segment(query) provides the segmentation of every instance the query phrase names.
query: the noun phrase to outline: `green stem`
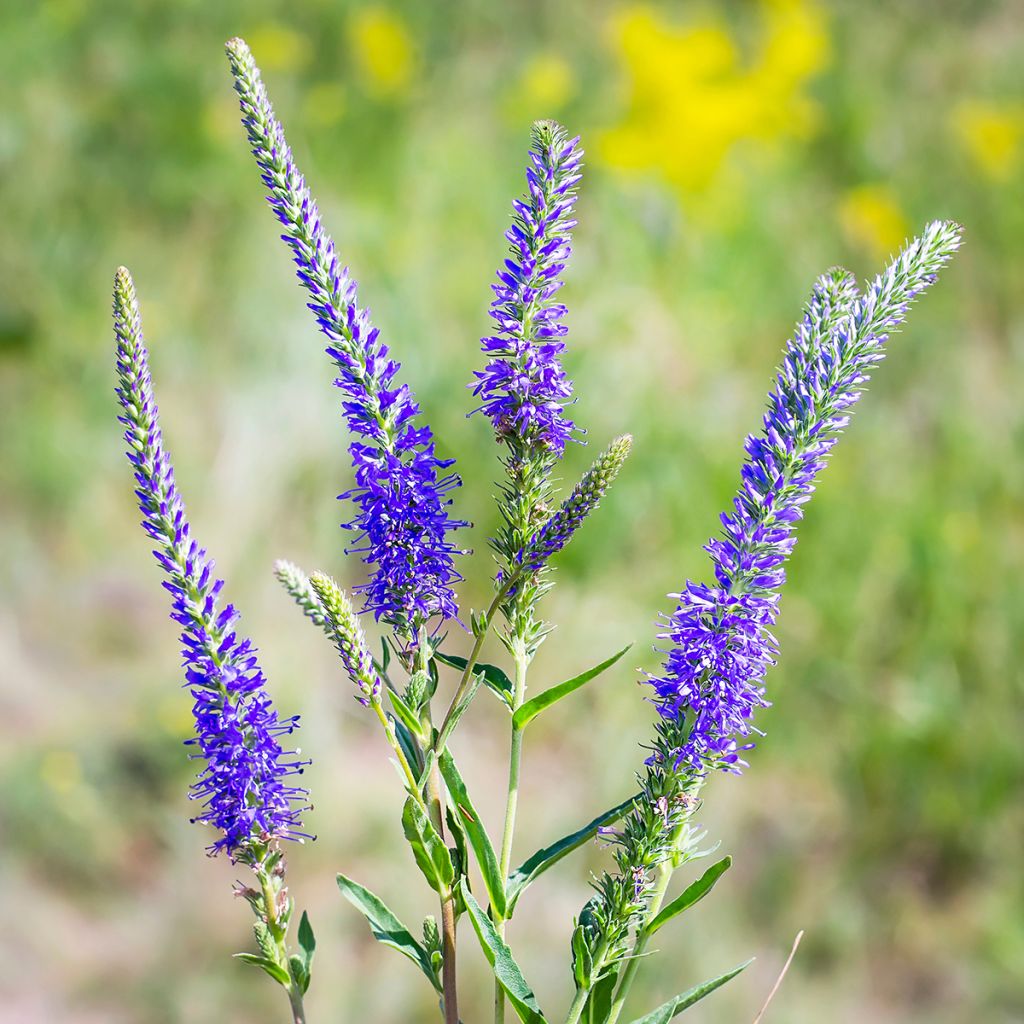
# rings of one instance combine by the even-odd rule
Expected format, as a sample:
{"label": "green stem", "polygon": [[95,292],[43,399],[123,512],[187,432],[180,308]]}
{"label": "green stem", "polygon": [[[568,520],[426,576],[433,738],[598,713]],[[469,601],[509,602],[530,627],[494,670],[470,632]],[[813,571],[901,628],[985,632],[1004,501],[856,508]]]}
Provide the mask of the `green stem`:
{"label": "green stem", "polygon": [[[440,895],[442,950],[442,983],[443,1001],[446,1024],[459,1024],[457,985],[457,925],[454,893],[446,888]],[[426,795],[430,816],[443,842],[445,836],[445,799],[442,791],[437,757],[433,757],[426,781]],[[432,725],[429,702],[423,707],[422,720],[428,736],[432,734]],[[421,638],[420,649],[425,650],[425,639]]]}
{"label": "green stem", "polygon": [[411,795],[419,804],[426,814],[430,817],[430,811],[420,792],[418,780],[409,763],[398,741],[393,724],[385,711],[379,698],[370,702],[372,708],[382,725],[388,742],[394,753],[407,782],[407,787]]}
{"label": "green stem", "polygon": [[281,924],[277,907],[277,892],[269,874],[262,864],[256,871],[260,886],[267,929],[274,942],[277,964],[289,974],[289,983],[283,986],[288,996],[294,1024],[305,1024],[306,1020],[304,1009],[302,994],[290,970],[287,946],[287,928]]}
{"label": "green stem", "polygon": [[[511,576],[503,585],[496,594],[485,614],[485,621],[480,633],[476,638],[455,693],[443,719],[439,736],[446,736],[448,724],[455,710],[461,702],[468,688],[485,639],[491,623],[508,593],[516,581],[517,577]],[[438,757],[443,753],[444,747],[434,749]]]}
{"label": "green stem", "polygon": [[672,876],[679,865],[679,844],[687,829],[688,815],[679,822],[672,835],[669,848],[671,852],[657,868],[655,883],[642,926],[638,929],[630,955],[627,961],[614,996],[609,1015],[605,1024],[615,1024],[622,1011],[631,986],[639,969],[643,955],[650,940],[649,926],[660,910],[666,896]]}
{"label": "green stem", "polygon": [[[591,984],[590,986],[578,988],[568,1011],[565,1024],[577,1024],[581,1016],[593,987]],[[599,976],[604,964],[607,953],[607,945],[603,942],[596,951],[593,961],[592,976]]]}
{"label": "green stem", "polygon": [[[501,884],[506,885],[510,866],[517,810],[523,739],[523,731],[513,727],[511,737],[506,809],[499,864]],[[520,645],[515,652],[515,671],[513,705],[513,716],[524,701],[529,660],[524,649]],[[494,1016],[495,1024],[504,1024],[505,997],[501,984],[495,983]],[[492,909],[492,914],[498,934],[504,938],[505,920]]]}

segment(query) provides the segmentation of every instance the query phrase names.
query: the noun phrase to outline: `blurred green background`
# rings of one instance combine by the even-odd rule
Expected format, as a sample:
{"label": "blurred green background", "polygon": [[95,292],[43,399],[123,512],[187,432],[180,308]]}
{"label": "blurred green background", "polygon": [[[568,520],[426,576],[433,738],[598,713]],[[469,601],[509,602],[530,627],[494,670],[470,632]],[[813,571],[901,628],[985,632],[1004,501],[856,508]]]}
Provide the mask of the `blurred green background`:
{"label": "blurred green background", "polygon": [[[701,546],[736,486],[743,434],[756,427],[777,356],[817,273],[837,262],[869,277],[906,235],[936,216],[964,223],[966,246],[899,335],[802,524],[779,630],[783,655],[769,682],[774,704],[746,777],[714,779],[702,817],[736,864],[712,898],[670,930],[636,991],[636,1012],[753,954],[757,964],[686,1019],[751,1021],[799,928],[806,941],[768,1019],[782,1023],[1024,1021],[1024,903],[1020,660],[1024,618],[1024,192],[1024,11],[1019,0],[783,0],[635,5],[630,0],[418,3],[8,0],[0,14],[0,504],[4,554],[0,564],[0,906],[0,1022],[282,1022],[284,997],[229,953],[250,947],[248,908],[231,899],[232,865],[203,858],[206,836],[187,824],[189,698],[180,688],[176,636],[137,517],[115,417],[109,295],[113,268],[127,263],[139,288],[164,426],[197,534],[216,556],[263,657],[279,707],[302,713],[318,842],[289,852],[294,897],[310,910],[320,938],[310,1020],[435,1021],[437,1012],[419,974],[371,939],[332,883],[339,868],[375,888],[408,919],[433,910],[398,839],[399,795],[378,734],[354,701],[327,645],[279,593],[268,569],[278,555],[357,581],[360,567],[342,559],[337,494],[348,485],[347,455],[331,370],[294,281],[239,127],[221,44],[234,33],[248,38],[327,222],[440,439],[465,476],[457,511],[475,523],[462,607],[486,600],[496,450],[467,390],[512,197],[520,192],[530,120],[553,115],[583,135],[589,161],[568,288],[576,417],[593,442],[567,454],[567,481],[614,432],[633,431],[636,451],[604,507],[561,560],[548,616],[559,625],[532,674],[539,687],[635,639],[632,663],[545,717],[528,736],[520,857],[628,794],[652,716],[630,669],[655,667],[653,622],[686,578],[707,573]],[[569,1000],[568,927],[606,853],[596,846],[535,884],[510,930],[525,970],[554,1017]],[[482,696],[455,744],[489,825],[498,830],[506,741],[499,708]],[[490,993],[474,940],[464,928],[465,1019],[485,1020]]]}

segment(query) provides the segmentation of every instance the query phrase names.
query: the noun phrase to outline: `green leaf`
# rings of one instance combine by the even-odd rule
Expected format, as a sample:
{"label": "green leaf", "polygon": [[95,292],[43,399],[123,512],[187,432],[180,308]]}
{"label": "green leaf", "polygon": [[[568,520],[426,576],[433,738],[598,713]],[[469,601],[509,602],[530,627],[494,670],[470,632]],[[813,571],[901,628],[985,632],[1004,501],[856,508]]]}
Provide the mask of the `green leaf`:
{"label": "green leaf", "polygon": [[536,1000],[534,993],[524,978],[508,947],[495,929],[493,924],[471,893],[465,879],[462,879],[462,892],[473,926],[485,955],[492,968],[495,977],[508,996],[510,1001],[524,1024],[546,1024],[546,1020]]}
{"label": "green leaf", "polygon": [[[417,741],[400,719],[393,717],[389,717],[389,721],[393,727],[397,741],[406,759],[414,772],[420,771],[423,763],[423,757],[421,749]],[[404,772],[393,757],[392,761],[403,780],[405,785]]]}
{"label": "green leaf", "polygon": [[573,974],[577,989],[586,989],[590,987],[592,982],[593,960],[587,941],[587,932],[583,926],[578,925],[574,930],[571,938],[572,964]]}
{"label": "green leaf", "polygon": [[305,994],[308,990],[310,982],[310,976],[307,970],[301,955],[297,954],[292,954],[289,958],[289,964],[291,975],[299,989],[301,994]]}
{"label": "green leaf", "polygon": [[599,829],[613,823],[623,816],[638,797],[634,796],[600,815],[577,831],[536,852],[510,874],[506,889],[506,917],[511,917],[518,899],[522,892],[532,881],[566,856],[594,837]]}
{"label": "green leaf", "polygon": [[647,927],[648,935],[653,935],[659,928],[671,919],[694,905],[710,892],[720,877],[732,866],[731,856],[727,856],[707,869],[701,876],[661,910]]}
{"label": "green leaf", "polygon": [[259,967],[272,978],[283,986],[288,987],[291,982],[291,978],[287,971],[276,962],[266,957],[244,952],[234,954],[234,957],[246,963]]}
{"label": "green leaf", "polygon": [[398,718],[410,733],[422,739],[425,738],[421,724],[415,712],[396,691],[389,688],[387,690],[388,696]]}
{"label": "green leaf", "polygon": [[718,977],[706,981],[675,997],[645,1016],[634,1020],[631,1024],[666,1024],[674,1017],[735,977],[753,962],[753,958]]}
{"label": "green leaf", "polygon": [[[505,672],[496,666],[477,662],[474,667],[474,673],[482,675],[484,684],[498,696],[511,711],[514,699],[514,685]],[[468,662],[465,658],[445,654],[439,651],[435,651],[435,658],[444,664],[464,672]]]}
{"label": "green leaf", "polygon": [[315,954],[316,944],[315,936],[309,920],[307,912],[303,911],[298,928],[297,937],[301,953],[301,957],[305,970],[307,978],[311,975],[311,966]]}
{"label": "green leaf", "polygon": [[437,739],[435,748],[444,751],[448,740],[461,718],[469,707],[483,679],[482,674],[475,674],[472,679],[464,695],[457,706],[453,709],[443,726],[442,730]]}
{"label": "green leaf", "polygon": [[629,644],[613,656],[596,666],[539,694],[522,705],[515,713],[513,719],[513,729],[522,730],[538,714],[559,700],[578,689],[613,665],[629,651],[633,644]]}
{"label": "green leaf", "polygon": [[494,849],[478,813],[473,805],[463,780],[449,751],[444,751],[441,755],[439,764],[442,775],[449,790],[454,805],[461,819],[477,860],[491,904],[498,916],[504,919],[506,907],[505,888]]}
{"label": "green leaf", "polygon": [[372,892],[342,874],[338,874],[337,883],[342,894],[367,920],[373,936],[377,941],[398,951],[418,966],[439,993],[441,988],[427,952],[389,908]]}
{"label": "green leaf", "polygon": [[618,979],[618,969],[612,969],[601,977],[593,987],[586,1002],[582,1020],[587,1024],[605,1024],[610,1014],[615,989]]}
{"label": "green leaf", "polygon": [[455,876],[453,863],[448,849],[418,801],[409,796],[403,809],[402,820],[404,833],[411,847],[417,864],[430,885],[439,893],[444,893],[449,890]]}

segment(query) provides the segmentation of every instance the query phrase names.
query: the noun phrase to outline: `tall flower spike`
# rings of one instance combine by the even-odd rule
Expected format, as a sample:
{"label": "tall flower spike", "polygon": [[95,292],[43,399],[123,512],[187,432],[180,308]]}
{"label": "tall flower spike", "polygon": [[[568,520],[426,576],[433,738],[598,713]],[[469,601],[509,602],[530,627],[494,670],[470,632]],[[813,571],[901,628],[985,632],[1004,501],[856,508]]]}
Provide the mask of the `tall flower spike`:
{"label": "tall flower spike", "polygon": [[583,153],[560,125],[549,120],[534,124],[527,173],[527,193],[514,203],[514,222],[505,235],[511,244],[510,255],[498,272],[490,314],[499,329],[495,335],[482,339],[482,349],[490,360],[471,386],[482,402],[480,408],[491,421],[498,438],[514,447],[540,448],[560,457],[575,428],[564,412],[573,390],[559,359],[565,347],[566,326],[561,322],[567,308],[554,298],[562,286],[560,276],[570,256],[570,232],[576,222],[572,218]]}
{"label": "tall flower spike", "polygon": [[449,470],[454,461],[438,458],[430,428],[416,423],[421,410],[408,386],[395,382],[399,367],[371,324],[368,311],[357,306],[356,285],[339,263],[333,240],[325,231],[315,202],[296,164],[250,51],[241,39],[232,39],[226,48],[249,141],[267,189],[270,206],[286,230],[282,237],[293,252],[298,277],[312,300],[308,304],[331,345],[326,349],[340,372],[335,383],[344,393],[343,411],[353,437],[349,447],[357,485],[339,497],[353,500],[357,515],[344,526],[357,534],[356,552],[373,568],[370,580],[359,588],[368,611],[392,625],[408,643],[414,643],[420,627],[430,618],[456,619],[458,612],[452,585],[461,579],[453,563],[456,549],[448,535],[466,523],[449,518],[450,491],[461,483]]}
{"label": "tall flower spike", "polygon": [[359,702],[366,706],[380,700],[381,682],[376,670],[357,616],[345,594],[331,577],[323,573],[313,572],[309,582],[325,614],[331,637],[334,641],[347,674],[360,692]]}
{"label": "tall flower spike", "polygon": [[589,514],[597,508],[601,499],[619,472],[632,447],[632,435],[623,435],[613,441],[586,472],[560,507],[534,535],[522,555],[521,562],[527,572],[535,572],[548,562],[551,557],[565,546]]}
{"label": "tall flower spike", "polygon": [[722,515],[723,537],[706,545],[715,568],[716,586],[688,583],[661,639],[671,642],[661,675],[651,679],[661,716],[640,783],[642,794],[613,836],[616,872],[605,872],[595,884],[596,893],[579,919],[599,977],[626,956],[630,929],[637,928],[632,964],[642,954],[648,939],[643,927],[654,890],[655,869],[667,863],[674,867],[695,856],[692,817],[699,807],[699,793],[710,769],[740,770],[754,712],[766,703],[762,681],[776,654],[776,643],[770,631],[776,620],[785,561],[795,544],[794,530],[828,456],[868,380],[873,365],[883,357],[888,333],[901,323],[911,300],[931,282],[960,245],[958,226],[935,221],[858,297],[850,276],[835,270],[818,279],[803,319],[788,345],[765,413],[763,434],[746,439],[747,457],[733,511]]}
{"label": "tall flower spike", "polygon": [[122,407],[128,458],[134,467],[143,529],[157,544],[154,555],[169,578],[163,584],[173,597],[172,618],[181,625],[186,684],[194,700],[196,736],[188,741],[206,762],[190,794],[204,805],[194,820],[212,825],[222,833],[209,849],[249,863],[270,840],[301,838],[299,815],[306,807],[307,790],[288,784],[288,778],[301,773],[306,762],[296,760],[296,752],[283,750],[279,738],[296,730],[299,718],[279,719],[265,690],[265,680],[250,640],[238,636],[233,627],[239,616],[232,605],[218,606],[223,583],[213,577],[214,563],[192,537],[168,453],[163,445],[134,285],[128,271],[121,267],[115,276],[113,310],[117,347],[118,397]]}
{"label": "tall flower spike", "polygon": [[787,349],[763,420],[763,432],[748,437],[740,489],[731,511],[722,515],[723,534],[707,544],[716,579],[715,586],[688,582],[661,638],[670,644],[662,674],[651,679],[661,715],[687,723],[686,735],[676,755],[699,772],[715,767],[738,772],[744,765],[740,754],[749,747],[753,712],[766,703],[762,681],[778,650],[771,631],[778,614],[779,591],[785,580],[784,564],[796,542],[794,532],[820,473],[876,363],[882,359],[889,332],[901,323],[913,298],[934,281],[938,271],[960,246],[960,230],[955,224],[934,222],[902,252],[858,300],[849,276],[834,272],[819,280],[805,315]]}

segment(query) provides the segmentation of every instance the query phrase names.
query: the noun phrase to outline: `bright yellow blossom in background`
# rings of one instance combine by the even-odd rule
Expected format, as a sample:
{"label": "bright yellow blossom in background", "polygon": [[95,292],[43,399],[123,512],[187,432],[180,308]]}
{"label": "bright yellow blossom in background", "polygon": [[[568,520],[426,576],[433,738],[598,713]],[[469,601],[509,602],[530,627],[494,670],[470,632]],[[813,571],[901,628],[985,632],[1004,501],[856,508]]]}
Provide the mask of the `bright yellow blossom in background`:
{"label": "bright yellow blossom in background", "polygon": [[877,184],[865,184],[849,190],[842,199],[839,206],[839,222],[847,241],[852,246],[865,249],[877,260],[885,259],[896,250],[910,234],[910,225],[895,195],[888,186]]}
{"label": "bright yellow blossom in background", "polygon": [[959,104],[951,113],[951,127],[960,144],[977,167],[989,178],[996,181],[1007,181],[1020,168],[1024,138],[1024,105],[999,105],[987,102],[973,100]]}
{"label": "bright yellow blossom in background", "polygon": [[303,100],[303,120],[312,128],[330,128],[342,120],[347,107],[347,98],[344,86],[335,81],[323,81],[310,86]]}
{"label": "bright yellow blossom in background", "polygon": [[759,0],[762,29],[754,55],[746,61],[728,28],[716,21],[674,26],[652,9],[641,6],[624,9],[611,22],[612,41],[626,77],[629,99],[625,117],[598,140],[598,156],[610,165],[625,170],[658,172],[677,188],[688,193],[706,190],[715,180],[731,152],[742,142],[768,147],[783,141],[805,139],[815,132],[819,109],[807,93],[808,82],[828,64],[829,42],[824,15],[814,0]]}
{"label": "bright yellow blossom in background", "polygon": [[370,94],[380,98],[395,98],[407,92],[412,80],[416,64],[416,54],[413,40],[405,23],[397,14],[382,7],[368,7],[354,13],[349,24],[349,38],[356,67],[363,85]]}
{"label": "bright yellow blossom in background", "polygon": [[268,71],[293,71],[302,70],[307,64],[311,55],[311,46],[308,38],[288,26],[275,22],[265,22],[248,29],[244,36],[263,70]]}
{"label": "bright yellow blossom in background", "polygon": [[[523,69],[516,91],[522,103],[541,111],[554,112],[563,106],[574,94],[576,90],[575,76],[569,63],[556,52],[541,52],[529,59]],[[547,116],[542,113],[536,116]]]}

